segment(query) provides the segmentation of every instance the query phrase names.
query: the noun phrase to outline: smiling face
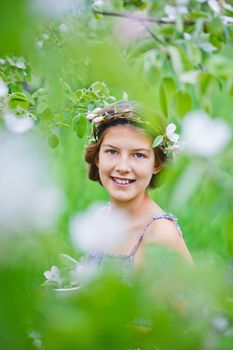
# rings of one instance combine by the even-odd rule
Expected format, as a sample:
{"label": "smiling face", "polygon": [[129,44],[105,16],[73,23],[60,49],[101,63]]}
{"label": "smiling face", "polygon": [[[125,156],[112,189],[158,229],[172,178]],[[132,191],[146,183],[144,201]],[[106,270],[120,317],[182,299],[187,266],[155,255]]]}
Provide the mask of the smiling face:
{"label": "smiling face", "polygon": [[131,125],[118,125],[113,127],[108,128],[105,133],[100,148],[97,163],[99,170],[99,175],[102,185],[105,187],[109,194],[112,202],[116,204],[120,204],[120,202],[126,202],[145,195],[152,176],[156,173],[155,160],[155,156],[152,147],[152,140],[142,131],[136,127]]}

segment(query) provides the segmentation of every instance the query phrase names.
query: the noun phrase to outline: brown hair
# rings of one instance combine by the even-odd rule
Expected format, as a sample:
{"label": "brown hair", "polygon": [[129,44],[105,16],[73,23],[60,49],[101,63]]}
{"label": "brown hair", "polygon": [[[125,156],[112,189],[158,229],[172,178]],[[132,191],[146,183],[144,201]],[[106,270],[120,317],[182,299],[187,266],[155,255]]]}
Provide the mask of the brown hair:
{"label": "brown hair", "polygon": [[[106,130],[110,127],[117,125],[122,124],[122,120],[130,120],[126,116],[124,117],[125,112],[123,113],[118,113],[113,116],[111,114],[111,121],[107,122],[104,122],[104,130],[100,132],[97,140],[87,146],[85,153],[85,160],[89,166],[88,173],[89,179],[94,180],[92,181],[97,181],[102,185],[99,175],[99,170],[96,164],[98,158],[99,152]],[[166,162],[167,156],[162,148],[158,146],[154,148],[155,162],[157,168],[162,168],[165,162]],[[126,124],[131,124],[143,131],[151,138],[152,137],[151,133],[146,126],[146,127],[130,121]],[[154,174],[152,177],[148,186],[148,188],[155,188],[156,184],[156,180],[157,174]],[[111,122],[114,120],[114,123]]]}

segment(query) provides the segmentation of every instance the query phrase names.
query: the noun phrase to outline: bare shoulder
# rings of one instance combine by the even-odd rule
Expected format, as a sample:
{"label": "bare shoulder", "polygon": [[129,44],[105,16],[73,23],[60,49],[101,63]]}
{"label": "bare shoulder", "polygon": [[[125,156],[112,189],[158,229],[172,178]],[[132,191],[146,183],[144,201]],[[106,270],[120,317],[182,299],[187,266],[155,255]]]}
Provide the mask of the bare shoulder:
{"label": "bare shoulder", "polygon": [[144,238],[146,242],[151,243],[155,243],[156,245],[163,246],[176,251],[180,253],[184,256],[191,261],[192,259],[189,251],[174,222],[165,218],[161,218],[161,219],[153,221],[149,229]]}

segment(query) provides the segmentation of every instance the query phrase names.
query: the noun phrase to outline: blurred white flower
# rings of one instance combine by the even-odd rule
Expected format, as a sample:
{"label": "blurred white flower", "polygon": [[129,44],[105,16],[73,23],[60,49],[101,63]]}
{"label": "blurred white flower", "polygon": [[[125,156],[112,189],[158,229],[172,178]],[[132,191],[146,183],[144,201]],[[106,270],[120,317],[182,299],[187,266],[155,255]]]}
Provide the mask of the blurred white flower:
{"label": "blurred white flower", "polygon": [[63,22],[59,27],[60,32],[62,32],[62,33],[67,31],[67,27]]}
{"label": "blurred white flower", "polygon": [[73,11],[78,5],[82,5],[82,1],[80,0],[34,0],[30,5],[34,13],[41,15],[46,15],[54,18],[62,16],[68,13]]}
{"label": "blurred white flower", "polygon": [[96,277],[99,272],[98,265],[96,264],[91,264],[87,262],[83,261],[85,262],[80,262],[76,264],[73,270],[71,271],[70,275],[71,285],[77,286],[78,284],[82,284],[90,281],[94,278]]}
{"label": "blurred white flower", "polygon": [[37,332],[33,331],[29,331],[31,332],[28,332],[29,339],[30,337],[33,341],[33,345],[37,348],[39,349],[42,348],[42,344],[41,335]]}
{"label": "blurred white flower", "polygon": [[0,79],[0,97],[4,97],[7,96],[8,92],[8,88],[3,80]]}
{"label": "blurred white flower", "polygon": [[178,142],[180,143],[175,143],[172,145],[168,147],[166,147],[166,150],[171,151],[173,151],[171,152],[175,155],[179,153],[185,149],[186,144],[183,142]]}
{"label": "blurred white flower", "polygon": [[47,271],[44,272],[44,275],[47,281],[50,282],[55,282],[59,284],[63,283],[62,282],[62,279],[60,273],[60,271],[57,266],[53,266],[52,265],[51,270]]}
{"label": "blurred white flower", "polygon": [[197,82],[198,77],[199,73],[198,71],[187,71],[182,73],[180,78],[183,83],[196,84]]}
{"label": "blurred white flower", "polygon": [[24,133],[34,127],[34,122],[33,118],[28,115],[26,115],[23,117],[17,117],[12,113],[8,112],[6,113],[5,113],[3,117],[5,122],[5,124],[8,130],[14,133],[21,134],[19,133]]}
{"label": "blurred white flower", "polygon": [[93,120],[96,116],[96,114],[94,113],[88,113],[86,117],[88,120]]}
{"label": "blurred white flower", "polygon": [[15,65],[17,68],[26,69],[26,66],[23,58],[21,57],[20,57],[16,60]]}
{"label": "blurred white flower", "polygon": [[0,58],[0,64],[5,64],[5,62],[6,60],[2,58]]}
{"label": "blurred white flower", "polygon": [[184,32],[183,35],[184,35],[184,39],[187,40],[191,40],[192,38],[190,34],[186,32]]}
{"label": "blurred white flower", "polygon": [[50,184],[46,154],[46,150],[41,147],[41,139],[37,139],[36,134],[33,135],[33,139],[26,135],[14,135],[6,134],[0,134],[0,228],[0,232],[23,233],[48,230],[55,224],[63,207],[63,196],[59,189]]}
{"label": "blurred white flower", "polygon": [[229,321],[224,315],[217,315],[219,316],[215,316],[212,320],[212,324],[214,328],[215,329],[220,332],[225,332],[229,327],[230,326]]}
{"label": "blurred white flower", "polygon": [[189,2],[189,0],[176,0],[176,5],[179,6],[183,6],[188,4]]}
{"label": "blurred white flower", "polygon": [[233,18],[229,16],[221,16],[222,21],[223,19],[224,24],[233,24]]}
{"label": "blurred white flower", "polygon": [[133,43],[141,39],[147,35],[146,29],[140,21],[138,21],[131,19],[123,18],[118,20],[117,24],[115,29],[116,35],[120,42],[127,44],[129,43]]}
{"label": "blurred white flower", "polygon": [[[101,122],[103,119],[103,117],[101,116],[97,117],[96,116],[93,120],[93,123],[97,124]],[[89,116],[90,116],[90,115],[89,114]]]}
{"label": "blurred white flower", "polygon": [[101,0],[97,0],[93,2],[95,3],[93,5],[96,7],[102,7],[103,5],[103,1]]}
{"label": "blurred white flower", "polygon": [[123,92],[123,99],[124,101],[128,101],[128,94],[125,92]]}
{"label": "blurred white flower", "polygon": [[38,48],[42,48],[43,46],[43,41],[41,40],[36,40],[36,45]]}
{"label": "blurred white flower", "polygon": [[175,20],[178,15],[183,14],[187,14],[188,12],[188,11],[187,7],[182,4],[181,5],[177,4],[177,6],[167,5],[165,5],[164,10],[166,14],[167,14],[169,19]]}
{"label": "blurred white flower", "polygon": [[90,207],[87,211],[81,214],[76,215],[71,221],[70,226],[71,237],[74,244],[77,249],[80,249],[86,252],[89,252],[95,250],[106,251],[110,251],[122,244],[127,235],[128,219],[125,213],[119,209],[107,206],[103,207],[99,205],[95,205]]}
{"label": "blurred white flower", "polygon": [[177,143],[180,137],[179,135],[175,133],[176,127],[177,126],[173,123],[171,123],[167,126],[166,131],[166,135],[170,141],[171,141],[175,143]]}
{"label": "blurred white flower", "polygon": [[228,11],[233,13],[233,6],[224,2],[223,1],[222,5],[224,9],[228,10]]}
{"label": "blurred white flower", "polygon": [[206,52],[212,52],[217,50],[217,48],[213,45],[211,43],[205,42],[207,43],[202,43],[198,45],[199,48]]}
{"label": "blurred white flower", "polygon": [[208,4],[211,9],[216,13],[214,14],[219,14],[221,10],[221,8],[219,4],[216,0],[208,0]]}
{"label": "blurred white flower", "polygon": [[186,148],[187,152],[200,156],[207,157],[215,156],[217,154],[226,146],[229,141],[231,137],[231,130],[228,125],[224,120],[218,119],[214,119],[210,118],[208,114],[203,111],[192,111],[186,115],[186,116],[183,120],[183,124],[182,139],[187,143]]}
{"label": "blurred white flower", "polygon": [[46,33],[44,33],[43,36],[44,40],[48,40],[49,39],[49,35]]}

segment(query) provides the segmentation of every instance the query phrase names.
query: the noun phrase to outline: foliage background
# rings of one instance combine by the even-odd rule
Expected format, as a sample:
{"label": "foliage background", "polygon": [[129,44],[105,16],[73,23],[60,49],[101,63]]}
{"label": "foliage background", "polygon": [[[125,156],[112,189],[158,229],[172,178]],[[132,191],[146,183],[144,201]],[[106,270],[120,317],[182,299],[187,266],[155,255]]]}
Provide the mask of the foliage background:
{"label": "foliage background", "polygon": [[[41,347],[58,349],[79,347],[85,349],[112,348],[119,349],[157,344],[162,349],[231,349],[233,312],[232,303],[232,257],[233,245],[232,222],[232,140],[211,158],[196,154],[185,154],[176,158],[161,175],[158,188],[151,192],[152,197],[165,209],[177,215],[188,245],[198,266],[195,272],[177,263],[172,270],[171,256],[166,260],[156,248],[148,250],[147,272],[136,275],[135,288],[123,286],[113,271],[104,270],[103,275],[91,281],[83,292],[62,297],[40,287],[44,280],[43,272],[59,262],[59,253],[65,252],[77,258],[82,254],[75,251],[70,241],[69,230],[70,218],[93,202],[108,199],[100,185],[88,181],[86,167],[83,160],[89,125],[86,120],[86,114],[95,108],[122,98],[123,91],[130,97],[143,103],[148,107],[148,117],[158,124],[161,117],[166,118],[166,123],[175,122],[180,132],[187,113],[194,110],[205,111],[214,123],[220,117],[232,131],[233,83],[232,57],[233,9],[231,1],[102,1],[61,1],[59,5],[52,1],[11,0],[1,3],[0,22],[1,41],[0,50],[0,77],[9,91],[0,97],[1,130],[20,140],[24,135],[13,132],[7,123],[6,115],[10,112],[21,122],[27,116],[34,121],[34,126],[28,133],[33,140],[40,135],[40,146],[47,155],[47,170],[52,180],[61,190],[65,199],[57,222],[40,235],[23,224],[18,235],[1,225],[1,275],[2,287],[0,292],[1,326],[1,340],[3,349]],[[129,326],[136,314],[145,315],[152,321],[152,331],[142,332],[139,327]],[[178,302],[180,295],[188,301],[185,308]],[[176,276],[180,276],[180,289],[176,287]],[[30,339],[27,333],[31,331],[37,332]],[[22,187],[15,173],[14,182]],[[211,138],[211,129],[204,132]],[[171,310],[167,304],[167,299],[171,301]],[[1,204],[6,200],[2,195]]]}

